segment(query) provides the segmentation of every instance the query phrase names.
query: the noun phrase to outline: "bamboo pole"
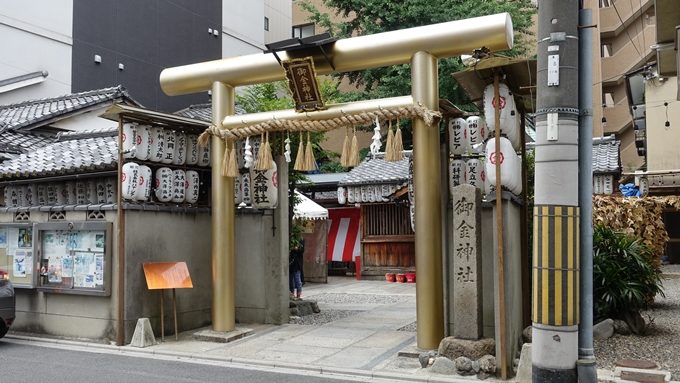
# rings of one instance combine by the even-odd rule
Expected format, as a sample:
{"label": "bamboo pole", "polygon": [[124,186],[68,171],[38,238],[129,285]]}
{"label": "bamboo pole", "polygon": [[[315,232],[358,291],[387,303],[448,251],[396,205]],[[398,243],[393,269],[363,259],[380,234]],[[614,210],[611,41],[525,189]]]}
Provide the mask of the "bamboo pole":
{"label": "bamboo pole", "polygon": [[123,346],[125,341],[124,312],[124,305],[125,301],[124,292],[125,270],[125,249],[124,245],[125,231],[125,215],[123,209],[122,184],[122,168],[124,159],[123,148],[123,124],[122,117],[118,115],[118,150],[117,189],[118,191],[116,208],[117,220],[116,230],[117,238],[117,273],[116,306],[117,304],[116,315],[117,320],[116,327],[116,342],[117,346]]}
{"label": "bamboo pole", "polygon": [[498,291],[499,297],[498,313],[499,323],[499,338],[500,362],[501,379],[508,379],[509,373],[506,355],[507,351],[506,336],[506,315],[504,261],[504,250],[502,200],[501,171],[500,142],[500,110],[499,77],[498,73],[494,73],[494,80],[495,120],[495,146],[496,188],[495,192],[496,196],[496,226],[497,248]]}

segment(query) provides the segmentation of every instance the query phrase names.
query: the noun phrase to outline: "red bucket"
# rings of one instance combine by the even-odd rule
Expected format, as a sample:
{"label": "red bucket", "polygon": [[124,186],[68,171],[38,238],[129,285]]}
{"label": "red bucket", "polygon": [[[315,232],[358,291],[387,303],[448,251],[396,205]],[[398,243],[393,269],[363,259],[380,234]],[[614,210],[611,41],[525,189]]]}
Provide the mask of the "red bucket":
{"label": "red bucket", "polygon": [[406,282],[409,283],[415,283],[416,281],[416,273],[407,273],[405,274],[406,278]]}
{"label": "red bucket", "polygon": [[406,281],[406,275],[401,273],[400,273],[396,275],[396,281],[399,283],[405,283]]}
{"label": "red bucket", "polygon": [[386,273],[385,275],[386,281],[391,283],[394,282],[395,282],[396,278],[395,274],[393,273]]}

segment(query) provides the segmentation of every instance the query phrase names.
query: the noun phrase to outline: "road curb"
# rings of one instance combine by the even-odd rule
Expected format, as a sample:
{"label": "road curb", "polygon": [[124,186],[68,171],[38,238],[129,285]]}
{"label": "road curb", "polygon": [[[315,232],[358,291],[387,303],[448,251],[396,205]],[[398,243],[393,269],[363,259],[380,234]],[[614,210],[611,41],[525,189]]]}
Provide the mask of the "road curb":
{"label": "road curb", "polygon": [[[150,355],[180,358],[186,360],[220,362],[232,365],[248,367],[261,367],[276,370],[276,369],[330,376],[348,376],[362,378],[390,380],[398,380],[404,382],[445,383],[468,383],[479,380],[454,376],[411,375],[397,372],[365,370],[327,366],[320,366],[245,358],[225,356],[204,355],[195,352],[191,353],[179,351],[157,350],[127,346],[119,346],[93,342],[39,337],[16,334],[8,334],[5,338],[28,342],[47,344],[53,344],[65,346],[76,346],[82,348],[97,349],[115,351],[123,355],[131,356],[136,355],[141,356]],[[486,379],[488,383],[497,382],[493,379]]]}

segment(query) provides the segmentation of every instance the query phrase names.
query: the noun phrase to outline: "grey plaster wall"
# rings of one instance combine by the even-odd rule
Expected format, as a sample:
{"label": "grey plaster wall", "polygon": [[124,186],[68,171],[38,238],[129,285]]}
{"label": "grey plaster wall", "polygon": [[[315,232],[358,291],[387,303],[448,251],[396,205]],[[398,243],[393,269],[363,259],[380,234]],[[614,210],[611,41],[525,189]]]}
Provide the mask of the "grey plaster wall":
{"label": "grey plaster wall", "polygon": [[[160,290],[148,291],[143,270],[143,262],[186,261],[193,284],[193,289],[176,289],[177,301],[178,325],[179,331],[193,329],[209,325],[211,320],[211,307],[212,303],[210,214],[201,213],[152,212],[125,210],[125,251],[126,255],[125,270],[125,322],[126,342],[130,341],[138,318],[146,317],[150,318],[155,334],[160,336]],[[166,291],[164,296],[165,302],[165,334],[171,334],[175,331],[172,316],[172,298],[171,291]]]}
{"label": "grey plaster wall", "polygon": [[[16,288],[16,319],[12,327],[14,331],[48,334],[62,337],[88,339],[103,341],[112,341],[116,339],[115,309],[116,293],[115,272],[111,272],[111,296],[99,297],[101,296],[71,295],[20,288]],[[86,221],[86,213],[82,211],[68,211],[66,215],[66,221]],[[48,221],[48,212],[31,211],[31,222],[40,223]],[[116,246],[116,234],[114,229],[112,241],[112,270],[116,269],[117,265],[115,260]],[[12,213],[3,213],[0,217],[0,222],[12,222]],[[115,212],[110,211],[106,213],[106,221],[115,223]]]}

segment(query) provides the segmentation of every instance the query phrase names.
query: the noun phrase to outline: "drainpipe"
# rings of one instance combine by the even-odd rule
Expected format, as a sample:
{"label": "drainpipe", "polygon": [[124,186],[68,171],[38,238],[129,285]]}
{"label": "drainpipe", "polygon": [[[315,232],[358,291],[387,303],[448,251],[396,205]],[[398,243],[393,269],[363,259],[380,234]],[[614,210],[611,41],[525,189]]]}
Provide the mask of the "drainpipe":
{"label": "drainpipe", "polygon": [[540,4],[538,15],[536,142],[533,263],[532,326],[532,382],[577,382],[576,363],[578,356],[579,290],[579,250],[578,129],[579,106],[578,101],[578,22],[579,0],[542,0]]}
{"label": "drainpipe", "polygon": [[580,286],[581,290],[579,336],[577,371],[579,382],[597,382],[597,372],[593,344],[593,248],[592,237],[593,233],[592,218],[592,141],[593,131],[592,104],[592,9],[582,8],[579,12],[579,108],[581,112],[579,119],[579,183],[580,229],[581,273]]}

